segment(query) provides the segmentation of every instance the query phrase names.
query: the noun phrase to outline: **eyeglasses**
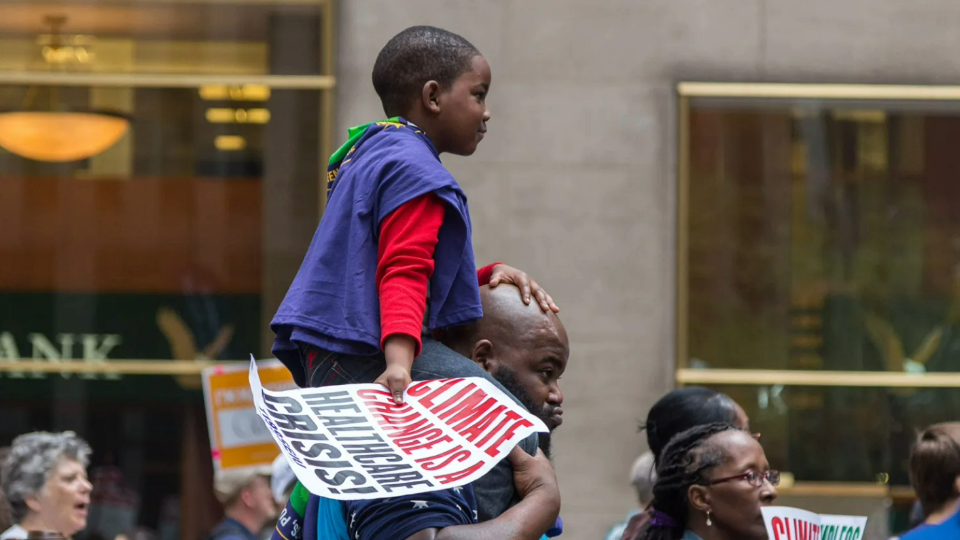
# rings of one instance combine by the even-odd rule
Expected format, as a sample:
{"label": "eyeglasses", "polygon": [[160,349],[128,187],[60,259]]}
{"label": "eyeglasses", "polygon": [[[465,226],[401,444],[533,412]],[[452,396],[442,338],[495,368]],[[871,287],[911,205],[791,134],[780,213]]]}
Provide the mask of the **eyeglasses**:
{"label": "eyeglasses", "polygon": [[738,475],[708,481],[703,485],[710,486],[736,480],[745,480],[751,485],[755,487],[762,487],[764,480],[768,481],[772,486],[778,486],[781,478],[780,472],[775,470],[769,470],[761,473],[754,471],[750,471],[746,473]]}

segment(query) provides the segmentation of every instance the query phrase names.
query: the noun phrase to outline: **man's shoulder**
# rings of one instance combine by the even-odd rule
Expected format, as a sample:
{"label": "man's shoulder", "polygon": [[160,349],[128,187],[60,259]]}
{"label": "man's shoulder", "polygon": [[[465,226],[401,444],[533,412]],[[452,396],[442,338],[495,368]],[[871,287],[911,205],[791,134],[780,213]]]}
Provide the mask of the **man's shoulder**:
{"label": "man's shoulder", "polygon": [[939,525],[923,525],[900,536],[900,540],[942,540],[948,538],[956,538],[960,537],[960,523],[955,517]]}
{"label": "man's shoulder", "polygon": [[477,524],[477,511],[472,486],[468,485],[446,490],[382,499],[343,502],[350,537],[362,540],[390,540],[409,537],[421,530],[432,528],[442,529],[449,526]]}
{"label": "man's shoulder", "polygon": [[212,529],[207,537],[210,540],[248,540],[255,539],[255,535],[245,528],[242,524],[231,518],[226,517]]}
{"label": "man's shoulder", "polygon": [[431,513],[440,512],[453,507],[472,519],[476,504],[472,485],[468,485],[442,490],[423,493],[378,499],[347,501],[342,502],[349,513],[355,512],[359,513],[369,509],[383,510],[387,509],[396,514],[404,513],[408,510],[414,513]]}

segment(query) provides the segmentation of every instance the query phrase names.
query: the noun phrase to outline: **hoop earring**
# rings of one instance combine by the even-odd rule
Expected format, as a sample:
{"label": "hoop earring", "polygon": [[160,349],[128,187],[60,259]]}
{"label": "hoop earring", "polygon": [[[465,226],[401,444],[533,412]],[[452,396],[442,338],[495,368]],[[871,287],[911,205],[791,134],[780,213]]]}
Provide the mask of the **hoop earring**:
{"label": "hoop earring", "polygon": [[706,522],[707,527],[712,526],[711,513],[709,510],[706,513],[706,518],[707,516]]}

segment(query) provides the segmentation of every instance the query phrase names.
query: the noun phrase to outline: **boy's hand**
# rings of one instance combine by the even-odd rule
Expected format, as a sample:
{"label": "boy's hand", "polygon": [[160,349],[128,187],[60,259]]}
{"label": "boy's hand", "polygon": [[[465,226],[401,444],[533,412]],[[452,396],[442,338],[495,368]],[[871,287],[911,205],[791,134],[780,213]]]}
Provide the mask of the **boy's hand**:
{"label": "boy's hand", "polygon": [[557,314],[560,310],[548,293],[524,272],[508,265],[498,264],[493,269],[489,285],[492,289],[501,283],[511,284],[516,286],[520,289],[523,302],[529,305],[531,298],[531,294],[536,297],[539,305],[544,312],[552,311]]}
{"label": "boy's hand", "polygon": [[416,349],[416,342],[413,337],[405,334],[395,334],[388,337],[384,342],[384,353],[386,361],[386,370],[375,382],[384,386],[389,390],[397,405],[403,404],[403,394],[405,390],[411,383],[411,371]]}

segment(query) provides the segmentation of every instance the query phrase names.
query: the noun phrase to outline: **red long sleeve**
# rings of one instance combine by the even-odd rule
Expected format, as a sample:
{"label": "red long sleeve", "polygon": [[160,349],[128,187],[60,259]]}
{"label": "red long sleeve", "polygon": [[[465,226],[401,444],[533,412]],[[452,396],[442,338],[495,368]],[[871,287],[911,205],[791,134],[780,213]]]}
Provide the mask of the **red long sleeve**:
{"label": "red long sleeve", "polygon": [[409,335],[417,341],[416,356],[421,351],[421,334],[426,306],[427,287],[434,270],[433,254],[437,244],[439,231],[444,219],[445,205],[435,194],[428,194],[412,200],[399,207],[381,221],[376,279],[380,302],[381,328],[381,349],[387,337],[396,334]]}
{"label": "red long sleeve", "polygon": [[478,286],[482,287],[489,284],[492,277],[493,269],[495,266],[502,263],[496,262],[481,268],[477,270],[478,282]]}

